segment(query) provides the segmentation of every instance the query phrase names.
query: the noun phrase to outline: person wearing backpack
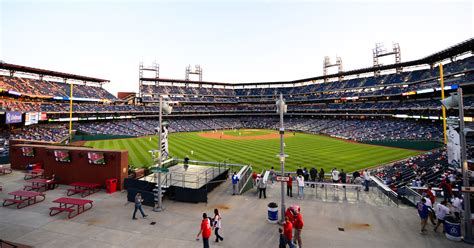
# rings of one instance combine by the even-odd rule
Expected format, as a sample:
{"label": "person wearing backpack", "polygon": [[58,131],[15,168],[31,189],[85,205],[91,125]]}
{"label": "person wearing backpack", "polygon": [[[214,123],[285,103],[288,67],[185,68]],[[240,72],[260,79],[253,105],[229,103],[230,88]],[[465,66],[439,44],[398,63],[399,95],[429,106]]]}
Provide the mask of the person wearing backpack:
{"label": "person wearing backpack", "polygon": [[219,213],[218,209],[214,209],[214,215],[215,213],[213,220],[216,239],[215,242],[223,241],[224,240],[222,236],[219,235],[219,230],[222,228],[221,223],[221,219],[222,219]]}
{"label": "person wearing backpack", "polygon": [[202,233],[203,243],[203,247],[205,248],[209,248],[209,238],[211,235],[211,226],[210,224],[211,222],[207,216],[207,214],[205,213],[203,213],[203,218],[201,224],[199,233],[197,235],[197,239],[195,240],[199,240],[199,237]]}

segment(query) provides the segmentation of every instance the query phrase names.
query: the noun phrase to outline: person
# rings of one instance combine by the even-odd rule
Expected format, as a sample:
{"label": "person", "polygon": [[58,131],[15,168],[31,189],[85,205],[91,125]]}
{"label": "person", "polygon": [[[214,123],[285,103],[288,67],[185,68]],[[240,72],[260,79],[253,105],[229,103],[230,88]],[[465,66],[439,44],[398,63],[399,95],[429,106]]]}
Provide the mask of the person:
{"label": "person", "polygon": [[287,175],[289,179],[287,182],[287,196],[292,197],[292,190],[293,180],[292,176],[288,173]]}
{"label": "person", "polygon": [[254,171],[252,174],[253,186],[256,187],[257,186],[256,181],[257,177],[257,173]]}
{"label": "person", "polygon": [[[310,170],[310,174],[311,180],[312,182],[316,182],[317,178],[318,172],[316,168],[312,167]],[[311,187],[314,188],[315,186],[315,184],[312,184]]]}
{"label": "person", "polygon": [[370,178],[370,174],[368,170],[366,169],[363,174],[365,187],[365,191],[368,192],[369,190]]}
{"label": "person", "polygon": [[279,248],[286,248],[286,241],[285,237],[283,233],[283,229],[281,228],[277,229],[279,230]]}
{"label": "person", "polygon": [[211,235],[211,230],[210,221],[206,213],[203,213],[202,217],[203,217],[201,224],[199,233],[197,235],[197,240],[199,240],[199,236],[202,234],[203,243],[203,247],[205,248],[209,248],[209,239]]}
{"label": "person", "polygon": [[303,177],[305,181],[305,182],[309,182],[310,175],[309,172],[306,167],[303,169]]}
{"label": "person", "polygon": [[235,195],[237,194],[238,186],[239,178],[235,171],[234,170],[232,177],[232,182],[233,194],[231,195]]}
{"label": "person", "polygon": [[304,225],[303,218],[301,214],[301,209],[299,208],[300,209],[296,210],[295,209],[296,213],[294,224],[295,232],[294,243],[297,244],[299,248],[301,248],[303,247],[301,234],[302,236],[302,230]]}
{"label": "person", "polygon": [[428,208],[429,212],[428,215],[430,220],[433,225],[436,225],[435,218],[435,213],[433,208],[432,203],[430,199],[428,197],[424,196],[425,202],[426,200],[425,204]]}
{"label": "person", "polygon": [[[355,181],[356,178],[360,177],[360,175],[359,171],[355,170],[357,171],[354,171],[352,175],[353,181]],[[356,184],[358,183],[352,182],[355,184]]]}
{"label": "person", "polygon": [[[437,225],[434,227],[434,231],[437,232],[437,228],[439,227],[441,223],[445,224],[444,218],[449,214],[450,210],[447,206],[447,202],[448,201],[444,200],[442,202],[437,204],[435,208],[436,218],[437,216],[438,221]],[[443,231],[444,233],[444,228]]]}
{"label": "person", "polygon": [[270,180],[271,178],[272,185],[274,184],[275,176],[276,175],[275,172],[274,167],[272,166],[269,174]]}
{"label": "person", "polygon": [[48,186],[47,184],[48,190],[54,190],[55,187],[58,179],[57,178],[55,174],[56,173],[53,173],[50,178],[50,179],[47,180]]}
{"label": "person", "polygon": [[292,225],[294,222],[294,216],[295,218],[294,213],[292,207],[288,207],[285,212],[285,220],[291,222]]}
{"label": "person", "polygon": [[338,183],[339,181],[339,171],[337,171],[337,168],[334,168],[331,173],[332,177],[333,184],[334,183]]}
{"label": "person", "polygon": [[456,193],[452,201],[453,212],[456,218],[456,219],[460,220],[461,216],[462,208],[462,199],[460,198],[458,193]]}
{"label": "person", "polygon": [[436,198],[434,194],[433,195],[432,187],[430,184],[425,191],[427,197],[430,199],[431,203],[435,203],[436,202]]}
{"label": "person", "polygon": [[299,167],[296,171],[297,175],[303,175],[303,170],[300,168]]}
{"label": "person", "polygon": [[450,199],[452,195],[452,187],[448,178],[444,178],[439,186],[443,191],[443,196],[445,201],[450,201]]}
{"label": "person", "polygon": [[319,172],[319,180],[317,181],[322,182],[324,181],[324,178],[325,172],[323,168],[321,168]]}
{"label": "person", "polygon": [[259,197],[260,200],[262,196],[262,192],[264,196],[264,199],[266,199],[266,183],[262,177],[260,177],[258,181]]}
{"label": "person", "polygon": [[420,221],[421,226],[421,230],[420,232],[421,234],[425,234],[427,222],[428,217],[429,213],[428,207],[426,206],[426,202],[425,198],[422,198],[420,202],[417,203],[417,208],[418,212],[421,222]]}
{"label": "person", "polygon": [[283,225],[283,231],[285,242],[285,246],[284,246],[285,248],[287,243],[289,247],[292,248],[294,247],[293,238],[293,224],[289,217],[287,216],[286,215],[285,221]]}
{"label": "person", "polygon": [[143,197],[142,199],[141,193],[137,193],[135,197],[135,208],[134,210],[132,219],[134,220],[138,219],[136,217],[136,213],[138,209],[141,213],[143,218],[145,218],[148,216],[146,215],[145,215],[143,210],[142,207]]}
{"label": "person", "polygon": [[304,189],[305,183],[304,183],[305,181],[302,175],[300,175],[297,177],[298,189],[298,199],[303,199],[304,195]]}
{"label": "person", "polygon": [[222,236],[219,235],[219,230],[222,228],[221,223],[221,219],[222,219],[219,213],[218,209],[214,209],[214,218],[213,218],[215,233],[216,238],[215,242],[223,241],[224,240]]}
{"label": "person", "polygon": [[343,169],[341,169],[340,175],[340,179],[341,183],[345,183],[343,184],[347,183],[347,176]]}

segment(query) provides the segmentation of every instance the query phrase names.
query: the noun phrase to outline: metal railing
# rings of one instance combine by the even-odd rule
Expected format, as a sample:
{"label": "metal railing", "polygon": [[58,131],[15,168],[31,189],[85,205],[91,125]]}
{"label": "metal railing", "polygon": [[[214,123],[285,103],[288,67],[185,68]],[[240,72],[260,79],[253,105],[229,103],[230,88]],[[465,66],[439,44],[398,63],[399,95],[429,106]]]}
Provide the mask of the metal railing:
{"label": "metal railing", "polygon": [[[304,192],[314,193],[314,197],[327,201],[338,201],[341,199],[344,201],[360,201],[360,192],[362,188],[362,185],[356,184],[329,183],[327,182],[313,182],[305,182],[305,187]],[[296,195],[299,194],[297,190],[293,193]],[[309,193],[305,193],[306,196]]]}
{"label": "metal railing", "polygon": [[400,201],[397,193],[395,192],[377,178],[373,176],[371,176],[370,186],[371,192],[375,195],[384,203],[389,206],[393,205],[395,206],[399,206]]}

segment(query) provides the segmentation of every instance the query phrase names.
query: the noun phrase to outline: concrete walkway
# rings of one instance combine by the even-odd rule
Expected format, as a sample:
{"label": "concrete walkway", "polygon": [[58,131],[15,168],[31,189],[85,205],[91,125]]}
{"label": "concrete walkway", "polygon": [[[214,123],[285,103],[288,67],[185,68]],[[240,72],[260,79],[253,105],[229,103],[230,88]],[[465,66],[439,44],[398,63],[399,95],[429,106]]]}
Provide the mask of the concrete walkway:
{"label": "concrete walkway", "polygon": [[[70,220],[63,213],[50,218],[48,208],[54,205],[51,201],[59,197],[65,196],[65,187],[46,192],[47,196],[46,201],[20,210],[10,207],[0,207],[0,239],[7,240],[37,247],[181,247],[185,248],[202,247],[202,243],[196,239],[203,211],[212,214],[214,207],[221,211],[223,227],[221,233],[225,240],[216,244],[212,238],[211,247],[256,247],[260,248],[278,247],[278,225],[267,223],[267,204],[272,201],[280,203],[280,186],[276,185],[267,189],[267,199],[258,199],[253,191],[240,196],[232,196],[230,184],[228,181],[214,190],[209,196],[209,202],[198,204],[164,201],[166,211],[159,213],[152,212],[150,207],[144,207],[145,212],[150,216],[146,219],[132,220],[133,203],[126,202],[126,192],[120,192],[110,195],[100,192],[86,198],[94,201],[94,207],[89,211]],[[288,199],[288,204],[297,204],[301,206],[305,224],[303,231],[304,247],[339,247],[343,248],[368,247],[427,247],[431,248],[452,247],[473,247],[462,243],[452,242],[445,239],[441,233],[433,233],[431,225],[427,235],[419,235],[419,219],[415,209],[380,206],[380,204],[369,204],[371,197],[363,194],[361,202],[332,203],[319,200],[307,195],[306,200]],[[16,171],[12,174],[0,177],[4,189],[0,194],[0,198],[7,198],[7,193],[22,188],[24,181],[21,172]]]}

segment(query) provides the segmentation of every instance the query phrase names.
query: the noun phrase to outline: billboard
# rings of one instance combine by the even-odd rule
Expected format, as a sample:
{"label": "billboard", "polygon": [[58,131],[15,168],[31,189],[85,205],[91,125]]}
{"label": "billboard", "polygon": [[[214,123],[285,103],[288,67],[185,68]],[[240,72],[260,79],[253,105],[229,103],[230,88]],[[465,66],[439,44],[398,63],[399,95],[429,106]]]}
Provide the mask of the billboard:
{"label": "billboard", "polygon": [[88,152],[88,158],[89,164],[91,164],[102,165],[106,163],[105,160],[104,153],[100,152]]}
{"label": "billboard", "polygon": [[71,162],[71,158],[69,152],[65,150],[55,150],[54,152],[55,160],[59,162],[67,162],[67,163]]}
{"label": "billboard", "polygon": [[447,128],[448,126],[447,135],[447,147],[448,163],[454,167],[455,168],[460,168],[461,155],[460,136],[458,131],[459,129],[459,124],[457,120],[449,119],[448,117],[447,122]]}
{"label": "billboard", "polygon": [[41,111],[39,120],[42,121],[47,121],[48,120],[47,115],[47,113],[46,112],[42,112]]}
{"label": "billboard", "polygon": [[26,126],[29,125],[37,124],[39,119],[39,113],[37,112],[28,112],[26,113],[25,114],[25,124]]}
{"label": "billboard", "polygon": [[15,111],[7,111],[5,114],[5,124],[20,123],[22,122],[22,116],[21,112]]}

